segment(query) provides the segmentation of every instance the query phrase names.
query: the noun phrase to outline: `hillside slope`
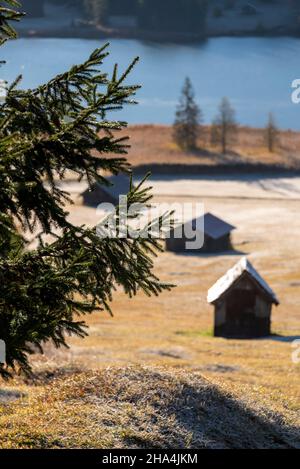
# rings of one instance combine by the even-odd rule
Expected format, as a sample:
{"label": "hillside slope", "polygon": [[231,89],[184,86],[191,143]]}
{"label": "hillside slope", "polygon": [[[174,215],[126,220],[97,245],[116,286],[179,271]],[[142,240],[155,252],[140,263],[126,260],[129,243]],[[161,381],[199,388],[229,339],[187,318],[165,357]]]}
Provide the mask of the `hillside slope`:
{"label": "hillside slope", "polygon": [[48,381],[43,375],[37,387],[30,387],[29,397],[24,397],[14,403],[7,403],[1,407],[0,426],[1,448],[176,448],[286,448],[299,446],[299,428],[286,425],[280,416],[262,411],[259,407],[251,409],[197,374],[158,368],[140,367],[128,367],[126,368],[110,368],[97,372],[71,372]]}

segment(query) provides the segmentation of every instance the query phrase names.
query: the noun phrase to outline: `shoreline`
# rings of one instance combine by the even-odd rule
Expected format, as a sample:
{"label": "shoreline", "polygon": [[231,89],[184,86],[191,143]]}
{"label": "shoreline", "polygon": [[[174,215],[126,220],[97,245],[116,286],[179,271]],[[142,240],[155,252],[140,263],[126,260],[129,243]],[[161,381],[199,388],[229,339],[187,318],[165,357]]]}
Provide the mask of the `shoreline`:
{"label": "shoreline", "polygon": [[234,38],[247,38],[251,37],[262,38],[276,38],[281,37],[300,38],[299,32],[290,29],[282,30],[277,29],[266,31],[260,33],[256,31],[226,31],[207,34],[168,33],[139,30],[121,30],[91,27],[68,27],[70,28],[29,29],[25,28],[17,29],[19,37],[24,38],[35,38],[86,39],[121,39],[147,41],[163,43],[168,42],[183,44],[189,44],[203,42],[210,39],[231,37]]}
{"label": "shoreline", "polygon": [[104,23],[93,21],[93,16],[88,17],[82,9],[73,3],[51,3],[46,0],[44,13],[43,17],[26,16],[16,28],[21,37],[59,38],[104,39],[108,38],[127,39],[133,39],[143,41],[183,43],[192,43],[204,41],[211,38],[234,37],[300,37],[300,28],[294,18],[298,11],[296,8],[287,8],[280,5],[258,5],[256,15],[245,15],[242,11],[245,1],[237,0],[232,8],[226,8],[218,18],[214,13],[214,8],[220,0],[212,1],[207,11],[206,19],[197,32],[183,31],[172,31],[144,29],[142,25],[137,23],[130,25],[125,21],[117,23],[111,22]]}

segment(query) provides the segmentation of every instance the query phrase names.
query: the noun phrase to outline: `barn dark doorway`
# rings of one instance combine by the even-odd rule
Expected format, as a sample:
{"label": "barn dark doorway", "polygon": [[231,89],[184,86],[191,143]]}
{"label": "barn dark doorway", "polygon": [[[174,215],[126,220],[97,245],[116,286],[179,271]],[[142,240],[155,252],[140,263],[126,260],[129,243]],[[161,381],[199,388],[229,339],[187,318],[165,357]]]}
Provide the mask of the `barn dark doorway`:
{"label": "barn dark doorway", "polygon": [[254,312],[255,310],[255,306],[256,296],[254,292],[250,290],[237,289],[227,300],[226,316],[227,330],[227,335],[230,337],[248,337],[255,336],[257,331],[257,323]]}

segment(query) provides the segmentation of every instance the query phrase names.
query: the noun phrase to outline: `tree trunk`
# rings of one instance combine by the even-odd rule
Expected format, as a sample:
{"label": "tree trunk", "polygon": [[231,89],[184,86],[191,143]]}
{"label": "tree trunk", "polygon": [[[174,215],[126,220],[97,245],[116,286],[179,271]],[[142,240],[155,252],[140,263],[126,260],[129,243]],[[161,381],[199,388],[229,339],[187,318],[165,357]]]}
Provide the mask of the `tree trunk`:
{"label": "tree trunk", "polygon": [[226,129],[223,128],[222,135],[222,153],[225,154],[226,154],[227,150],[227,134]]}

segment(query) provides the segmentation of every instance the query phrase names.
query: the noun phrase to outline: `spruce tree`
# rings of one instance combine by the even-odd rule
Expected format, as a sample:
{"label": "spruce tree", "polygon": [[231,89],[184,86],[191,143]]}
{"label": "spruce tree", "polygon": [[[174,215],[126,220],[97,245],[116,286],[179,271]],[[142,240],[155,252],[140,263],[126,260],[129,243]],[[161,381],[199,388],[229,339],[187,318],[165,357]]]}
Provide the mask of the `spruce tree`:
{"label": "spruce tree", "polygon": [[[107,118],[109,113],[131,102],[138,87],[125,85],[125,81],[135,62],[120,76],[116,65],[111,77],[102,71],[102,65],[108,53],[106,46],[94,51],[85,62],[54,78],[46,84],[30,90],[21,90],[21,76],[8,86],[6,98],[0,105],[0,299],[0,338],[6,342],[6,364],[0,365],[0,375],[7,377],[16,369],[30,373],[29,355],[37,350],[42,351],[45,343],[51,340],[56,347],[67,346],[66,335],[73,334],[83,337],[87,332],[82,316],[97,311],[110,311],[110,302],[115,288],[119,285],[129,297],[142,290],[148,295],[156,295],[171,286],[161,283],[153,273],[153,257],[161,247],[152,237],[101,239],[95,229],[73,226],[67,219],[66,205],[70,196],[56,184],[56,180],[64,180],[68,171],[73,171],[79,179],[86,178],[91,188],[96,183],[108,184],[100,172],[105,171],[116,174],[129,168],[124,156],[129,148],[127,139],[116,134],[126,126],[126,122],[112,121]],[[17,36],[10,22],[21,17],[15,10],[20,5],[14,0],[0,3],[0,29],[2,42]],[[147,203],[151,197],[148,189],[141,184],[134,188],[129,186],[128,205],[138,202]],[[28,249],[23,235],[29,232],[35,234],[39,227],[38,246],[35,250]],[[44,234],[57,237],[50,243],[45,243]],[[163,216],[156,222],[161,225]],[[105,158],[108,154],[117,156]]]}
{"label": "spruce tree", "polygon": [[218,114],[213,122],[211,130],[212,134],[211,137],[211,141],[221,145],[222,153],[226,154],[229,146],[237,130],[237,126],[235,118],[235,112],[230,103],[229,98],[223,98],[220,104]]}
{"label": "spruce tree", "polygon": [[189,151],[195,149],[197,146],[197,140],[200,132],[200,124],[203,120],[202,112],[195,101],[195,96],[192,84],[190,79],[186,78],[182,91],[179,104],[177,108],[175,120],[173,127],[173,137],[178,146],[184,150]]}
{"label": "spruce tree", "polygon": [[269,113],[267,127],[266,125],[265,134],[265,138],[268,149],[270,153],[274,153],[275,147],[278,143],[279,137],[279,131],[272,113]]}
{"label": "spruce tree", "polygon": [[104,24],[106,21],[107,16],[109,9],[109,1],[107,0],[83,0],[83,5],[88,17],[94,22]]}

